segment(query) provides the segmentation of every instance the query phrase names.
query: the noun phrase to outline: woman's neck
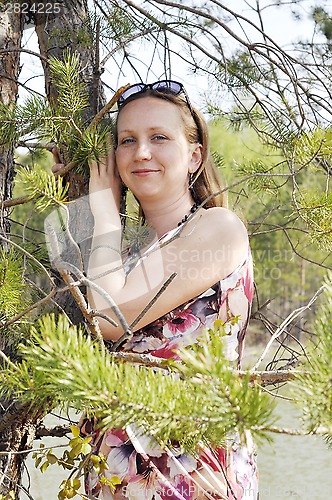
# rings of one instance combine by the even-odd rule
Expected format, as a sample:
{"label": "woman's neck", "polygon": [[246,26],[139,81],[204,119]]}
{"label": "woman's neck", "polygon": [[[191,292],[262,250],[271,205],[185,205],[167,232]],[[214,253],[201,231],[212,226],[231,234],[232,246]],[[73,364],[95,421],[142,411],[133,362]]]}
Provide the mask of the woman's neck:
{"label": "woman's neck", "polygon": [[145,217],[150,226],[155,230],[158,238],[162,236],[167,232],[177,227],[179,222],[188,214],[189,214],[194,202],[189,192],[179,199],[173,202],[169,202],[147,205],[146,203],[142,207]]}

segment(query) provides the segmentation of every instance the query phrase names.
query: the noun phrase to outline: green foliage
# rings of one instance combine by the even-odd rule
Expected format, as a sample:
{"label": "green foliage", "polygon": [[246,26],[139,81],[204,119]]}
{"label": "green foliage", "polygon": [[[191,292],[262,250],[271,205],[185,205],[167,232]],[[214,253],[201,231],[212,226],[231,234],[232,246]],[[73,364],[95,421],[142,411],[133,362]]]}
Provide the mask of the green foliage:
{"label": "green foliage", "polygon": [[[86,170],[89,159],[98,159],[106,156],[107,142],[107,137],[111,135],[111,124],[105,119],[96,125],[92,125],[87,122],[87,113],[89,109],[89,97],[86,85],[81,77],[81,69],[79,55],[66,50],[62,60],[50,57],[49,64],[52,78],[57,94],[55,101],[50,103],[42,96],[34,96],[27,98],[23,105],[13,105],[9,107],[0,103],[0,130],[1,144],[16,144],[20,140],[34,139],[39,142],[53,143],[61,149],[67,161],[73,161],[77,171],[82,172]],[[49,188],[54,191],[53,187]]]}
{"label": "green foliage", "polygon": [[317,6],[313,9],[313,11],[312,15],[319,28],[329,42],[332,40],[332,21],[331,17],[325,9],[321,7]]}
{"label": "green foliage", "polygon": [[38,171],[21,168],[18,172],[19,181],[25,186],[25,192],[33,199],[35,199],[35,207],[38,211],[42,211],[49,207],[52,204],[58,205],[64,202],[66,198],[67,186],[63,186],[62,178],[55,179],[55,176],[44,171]]}
{"label": "green foliage", "polygon": [[300,167],[311,166],[317,170],[322,168],[322,165],[327,164],[327,165],[332,163],[332,128],[323,129],[318,126],[315,130],[309,133],[303,133],[296,136],[293,141],[290,141],[288,145],[288,151],[290,158],[294,158],[296,165]]}
{"label": "green foliage", "polygon": [[8,318],[19,313],[26,308],[29,302],[29,297],[26,291],[26,285],[23,276],[24,270],[22,258],[21,259],[14,249],[7,250],[3,247],[0,247],[0,314]]}
{"label": "green foliage", "polygon": [[326,427],[329,435],[328,442],[332,437],[332,394],[331,390],[332,370],[332,318],[331,314],[332,308],[332,271],[326,275],[324,301],[320,306],[315,324],[315,329],[316,337],[307,350],[307,356],[302,360],[301,367],[304,371],[303,375],[299,375],[291,385],[292,390],[295,400],[301,411],[303,420],[309,432],[314,430],[321,426]]}
{"label": "green foliage", "polygon": [[1,494],[0,496],[0,500],[15,500],[15,492],[13,491],[11,491],[5,496]]}
{"label": "green foliage", "polygon": [[302,191],[300,200],[298,204],[298,208],[300,215],[307,225],[310,231],[310,235],[311,241],[315,242],[321,248],[331,252],[332,250],[332,193],[320,193],[309,191]]}
{"label": "green foliage", "polygon": [[[71,430],[73,436],[69,441],[68,445],[65,449],[60,457],[54,452],[52,448],[47,448],[42,444],[39,450],[33,453],[32,457],[35,461],[35,467],[43,473],[47,470],[49,466],[56,464],[64,469],[70,471],[70,477],[62,481],[59,489],[58,498],[60,499],[72,498],[76,495],[80,495],[79,490],[82,485],[82,480],[83,472],[94,470],[97,475],[108,469],[106,458],[103,454],[96,455],[92,453],[92,448],[90,444],[92,437],[80,437],[80,430],[78,426],[72,425]],[[115,485],[119,483],[119,478],[115,477],[108,479],[104,477],[102,481],[113,489],[115,489]]]}
{"label": "green foliage", "polygon": [[87,89],[80,75],[81,70],[80,63],[79,54],[72,54],[69,50],[64,53],[63,60],[55,58],[50,58],[50,69],[53,82],[56,87],[58,94],[56,103],[52,103],[58,115],[71,116],[75,120],[80,119],[80,113],[89,106],[89,102]]}
{"label": "green foliage", "polygon": [[0,145],[9,144],[15,144],[18,140],[20,136],[20,130],[17,126],[16,120],[16,116],[17,106],[13,103],[9,106],[1,101],[0,102]]}
{"label": "green foliage", "polygon": [[238,173],[242,176],[253,176],[246,181],[250,190],[254,192],[260,192],[262,191],[267,192],[272,195],[276,195],[278,191],[278,186],[273,176],[273,169],[260,160],[255,161],[248,161],[238,166]]}
{"label": "green foliage", "polygon": [[[221,65],[220,69],[224,75],[228,86],[233,89],[238,88],[243,89],[251,86],[262,78],[262,68],[259,68],[255,63],[250,53],[246,50],[240,50],[232,55],[227,61],[227,65]],[[267,78],[268,74],[263,75]]]}
{"label": "green foliage", "polygon": [[194,449],[199,441],[207,439],[213,444],[221,443],[228,434],[237,430],[241,433],[251,428],[256,436],[262,436],[261,428],[266,428],[271,420],[272,405],[267,395],[262,394],[261,389],[250,383],[249,374],[243,377],[232,370],[223,353],[225,334],[222,325],[217,324],[217,334],[210,330],[203,335],[200,344],[180,352],[182,363],[169,362],[169,372],[166,377],[164,372],[120,362],[74,326],[70,326],[65,317],[56,318],[52,315],[42,318],[32,330],[32,340],[20,348],[24,361],[15,369],[10,365],[0,376],[0,394],[6,395],[14,390],[20,399],[38,407],[43,406],[50,400],[55,407],[59,404],[86,410],[89,416],[97,416],[101,428],[122,428],[132,423],[145,429],[164,445],[176,441],[183,447],[190,450]]}
{"label": "green foliage", "polygon": [[[72,471],[72,473],[82,470],[83,466],[92,468],[93,467],[99,472],[106,469],[105,459],[101,457],[96,457],[92,463],[91,458],[91,445],[89,444],[92,438],[88,437],[83,438],[79,436],[80,432],[78,426],[72,426],[71,430],[74,436],[69,442],[68,447],[64,451],[60,458],[54,453],[52,448],[47,448],[42,444],[39,450],[33,453],[32,457],[35,461],[35,467],[43,473],[47,470],[50,465],[56,464],[66,470]],[[58,496],[59,499],[72,498],[76,495],[81,487],[81,483],[80,472],[78,472],[75,477],[70,477],[61,483]]]}
{"label": "green foliage", "polygon": [[76,170],[83,171],[88,161],[94,160],[98,162],[102,158],[106,158],[108,148],[112,147],[107,145],[111,132],[111,128],[102,124],[90,129],[87,129],[83,132],[81,137],[77,144],[73,141],[68,150],[68,155],[75,158],[76,166]]}
{"label": "green foliage", "polygon": [[[328,255],[331,235],[331,225],[328,186],[329,178],[325,169],[331,163],[331,131],[327,129],[318,129],[314,132],[295,136],[288,134],[289,146],[279,150],[266,143],[265,135],[261,136],[251,127],[239,119],[236,129],[232,120],[237,115],[231,112],[231,124],[225,119],[210,122],[211,146],[224,160],[220,168],[226,186],[240,181],[248,175],[259,174],[246,183],[243,182],[228,191],[229,205],[247,223],[255,268],[254,273],[260,305],[269,300],[273,300],[271,307],[274,312],[284,317],[301,304],[310,299],[319,287],[324,275],[325,269],[308,263],[304,259],[328,265],[331,261]],[[315,315],[314,307],[308,315],[309,320]],[[251,328],[255,328],[258,323],[251,322]]]}

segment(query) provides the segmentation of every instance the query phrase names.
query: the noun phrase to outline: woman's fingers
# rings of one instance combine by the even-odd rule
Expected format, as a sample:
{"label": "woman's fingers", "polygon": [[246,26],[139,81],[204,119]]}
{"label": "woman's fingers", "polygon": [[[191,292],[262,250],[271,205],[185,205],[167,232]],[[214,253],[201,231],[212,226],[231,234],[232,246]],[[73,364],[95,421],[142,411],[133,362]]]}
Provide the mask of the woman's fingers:
{"label": "woman's fingers", "polygon": [[53,149],[52,147],[52,152],[54,160],[56,164],[60,164],[62,163],[61,160],[58,150],[55,146]]}
{"label": "woman's fingers", "polygon": [[50,151],[52,152],[55,163],[51,168],[53,174],[57,174],[64,166],[64,165],[61,161],[61,159],[58,151],[56,147],[55,147]]}
{"label": "woman's fingers", "polygon": [[55,174],[59,172],[64,166],[65,165],[60,163],[53,165],[51,168],[53,174]]}

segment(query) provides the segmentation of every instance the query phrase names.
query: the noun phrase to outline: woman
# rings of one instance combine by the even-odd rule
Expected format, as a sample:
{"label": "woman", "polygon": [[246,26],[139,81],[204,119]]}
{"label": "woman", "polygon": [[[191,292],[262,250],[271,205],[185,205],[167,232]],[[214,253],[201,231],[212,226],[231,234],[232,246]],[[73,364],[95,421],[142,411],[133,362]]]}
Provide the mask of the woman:
{"label": "woman", "polygon": [[[250,254],[246,229],[235,214],[223,207],[223,195],[212,196],[222,190],[216,170],[210,158],[207,126],[202,116],[191,106],[183,85],[167,80],[150,85],[137,84],[128,88],[119,99],[114,148],[104,162],[91,164],[90,202],[95,224],[88,275],[113,298],[129,326],[140,316],[133,329],[133,336],[122,345],[123,350],[166,358],[174,356],[177,348],[195,343],[204,326],[211,326],[218,317],[226,322],[227,339],[226,356],[240,363],[252,297],[252,278]],[[96,498],[175,498],[179,499],[198,498],[257,499],[257,475],[253,452],[249,442],[244,445],[234,444],[229,450],[202,448],[199,456],[180,455],[173,449],[173,459],[147,437],[129,436],[129,429],[94,435],[95,451],[106,455],[109,469],[102,474],[107,478],[119,478],[114,492],[93,472],[87,477],[86,492]],[[136,254],[131,251],[125,256],[122,247],[123,238],[119,209],[123,184],[133,193],[148,225],[154,232],[153,239]],[[89,301],[91,306],[119,322],[105,298],[90,288]],[[116,341],[125,333],[123,328],[101,318],[101,330],[106,341]],[[171,276],[168,285],[144,315],[139,315]],[[238,324],[230,321],[236,316],[240,317]]]}

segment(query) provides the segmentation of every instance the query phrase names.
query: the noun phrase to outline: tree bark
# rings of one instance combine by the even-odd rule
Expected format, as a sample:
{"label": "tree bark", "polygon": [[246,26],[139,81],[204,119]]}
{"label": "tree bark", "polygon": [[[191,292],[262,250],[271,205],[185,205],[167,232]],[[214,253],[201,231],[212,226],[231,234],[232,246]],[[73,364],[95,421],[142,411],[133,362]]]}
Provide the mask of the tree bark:
{"label": "tree bark", "polygon": [[[0,404],[0,495],[6,495],[12,491],[17,499],[21,480],[23,465],[26,456],[24,452],[30,448],[35,435],[36,425],[40,419],[31,409],[19,406],[13,399],[1,399]],[[22,20],[19,14],[5,12],[0,15],[0,50],[10,49],[9,53],[3,53],[0,57],[0,101],[9,106],[17,101],[18,91],[17,79],[20,71],[20,52],[11,50],[21,47],[22,27]],[[0,146],[0,233],[8,236],[10,229],[10,224],[8,219],[9,209],[3,209],[2,202],[12,197],[12,193],[14,173],[14,162],[13,145],[9,146]],[[14,361],[16,357],[16,352],[9,335],[5,335],[1,331],[0,338],[0,349]]]}
{"label": "tree bark", "polygon": [[[14,174],[13,161],[13,146],[0,146],[0,232],[3,234],[9,234],[10,225],[7,217],[9,210],[4,209],[2,205],[5,200],[12,197],[12,190]],[[17,99],[18,91],[17,79],[19,74],[19,60],[20,62],[19,52],[10,52],[0,55],[0,101],[9,107],[11,103],[15,103]],[[20,15],[4,12],[0,17],[0,50],[20,48],[22,32],[22,21]]]}
{"label": "tree bark", "polygon": [[[34,20],[41,55],[47,60],[52,57],[62,60],[66,49],[79,54],[82,70],[80,74],[88,92],[90,105],[85,114],[86,123],[90,122],[97,112],[105,105],[106,101],[100,78],[98,41],[94,43],[95,37],[90,25],[86,0],[67,0],[62,5],[61,12],[45,13],[47,9],[41,9],[35,13]],[[74,228],[74,233],[79,235],[81,252],[84,256],[88,255],[88,251],[91,234],[92,221],[86,219],[90,212],[87,197],[71,210],[71,219],[70,226]],[[72,200],[88,194],[88,178],[71,171],[65,176],[64,180],[69,183],[68,198]],[[71,295],[68,291],[56,297],[56,301],[66,312],[75,324],[82,323],[83,317]],[[57,101],[57,91],[51,77],[48,63],[42,59],[45,81],[45,89],[47,97],[51,105]],[[66,157],[65,151],[59,151],[65,164],[73,159]],[[46,0],[42,2],[49,4]]]}

